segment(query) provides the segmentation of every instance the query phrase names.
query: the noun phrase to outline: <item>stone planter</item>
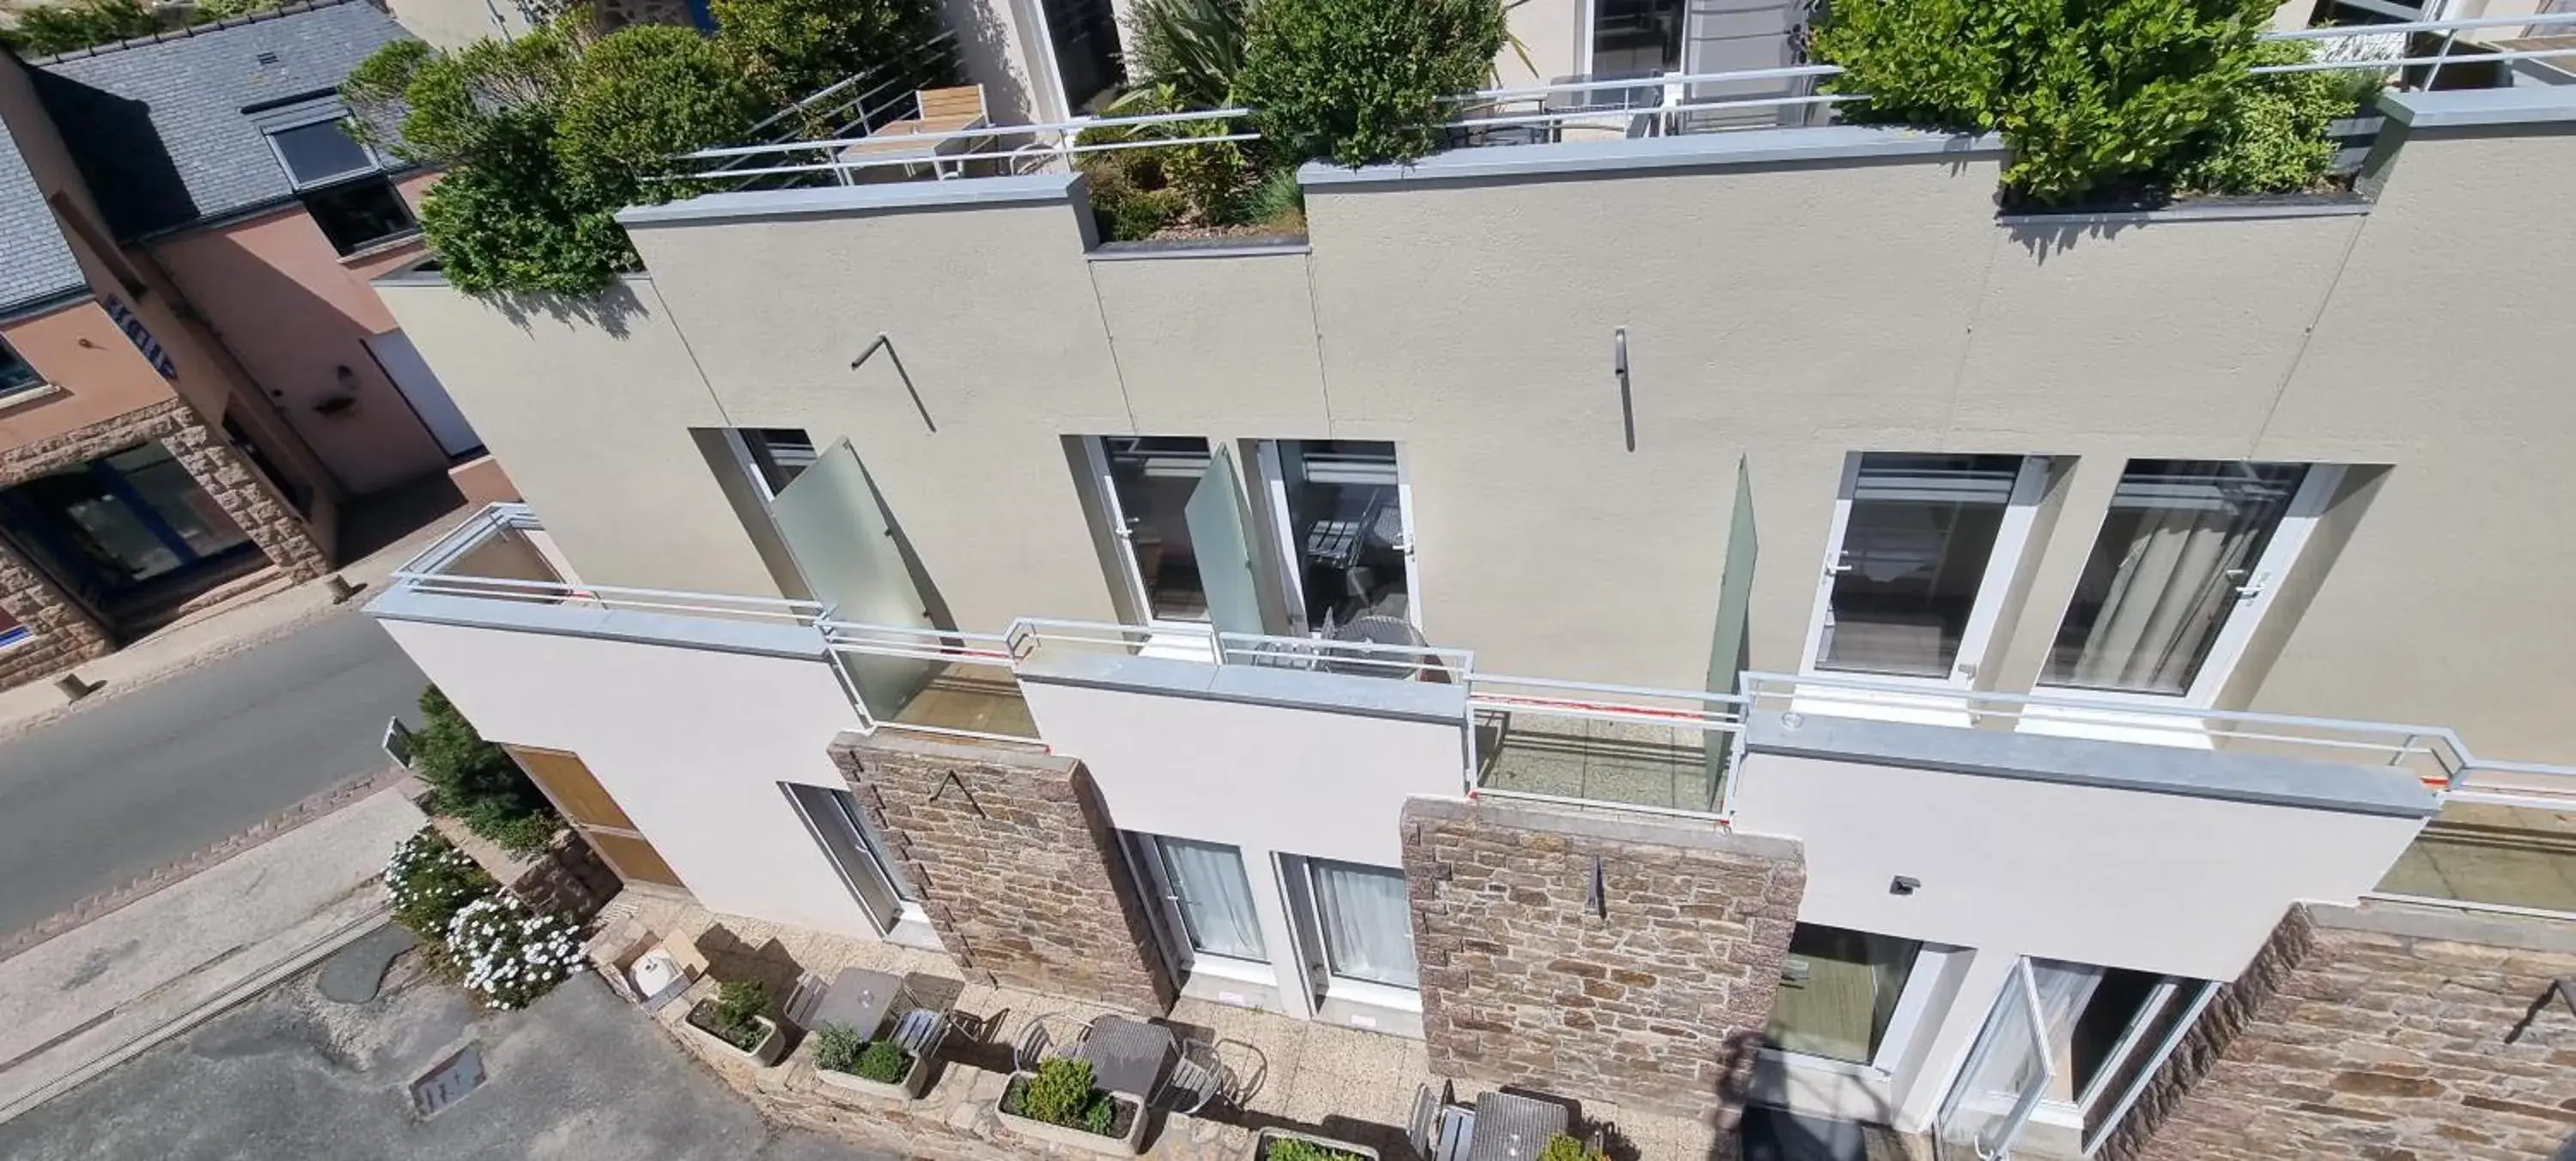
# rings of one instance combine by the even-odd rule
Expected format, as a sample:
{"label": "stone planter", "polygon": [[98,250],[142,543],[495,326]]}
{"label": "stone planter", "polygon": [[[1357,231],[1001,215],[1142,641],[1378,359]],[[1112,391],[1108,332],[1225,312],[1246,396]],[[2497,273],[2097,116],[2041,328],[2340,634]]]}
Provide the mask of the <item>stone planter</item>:
{"label": "stone planter", "polygon": [[1267,1161],[1268,1151],[1274,1143],[1284,1140],[1296,1140],[1363,1158],[1367,1161],[1379,1161],[1379,1153],[1373,1148],[1340,1140],[1278,1128],[1264,1128],[1255,1135],[1251,1146],[1250,1161]]}
{"label": "stone planter", "polygon": [[700,1018],[713,1010],[713,1000],[702,1000],[691,1008],[684,1023],[690,1033],[721,1054],[746,1058],[760,1066],[774,1066],[785,1055],[786,1035],[776,1022],[766,1017],[754,1017],[765,1033],[756,1048],[746,1050],[703,1027]]}
{"label": "stone planter", "polygon": [[1114,1137],[1096,1134],[1082,1128],[1061,1126],[1008,1112],[1002,1106],[1009,1102],[1010,1088],[1031,1080],[1034,1074],[1015,1071],[1006,1082],[1004,1098],[996,1103],[996,1117],[1005,1131],[1033,1144],[1061,1146],[1078,1151],[1113,1157],[1132,1157],[1140,1155],[1146,1117],[1142,1102],[1125,1094],[1109,1094],[1122,1108],[1127,1122],[1123,1134]]}
{"label": "stone planter", "polygon": [[930,1057],[914,1056],[911,1065],[898,1081],[891,1083],[875,1081],[859,1075],[815,1066],[814,1075],[822,1084],[853,1094],[888,1101],[907,1102],[920,1099],[926,1089],[931,1065]]}

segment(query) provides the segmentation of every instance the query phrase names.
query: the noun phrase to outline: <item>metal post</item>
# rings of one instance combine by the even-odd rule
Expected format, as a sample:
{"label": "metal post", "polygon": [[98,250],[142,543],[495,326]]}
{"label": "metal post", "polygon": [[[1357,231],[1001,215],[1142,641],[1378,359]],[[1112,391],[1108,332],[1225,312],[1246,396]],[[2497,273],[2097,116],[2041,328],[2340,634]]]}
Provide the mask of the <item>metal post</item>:
{"label": "metal post", "polygon": [[2439,73],[2451,52],[2457,36],[2457,29],[2445,29],[2444,34],[2444,42],[2428,72],[2420,91],[2429,92],[2435,89]]}

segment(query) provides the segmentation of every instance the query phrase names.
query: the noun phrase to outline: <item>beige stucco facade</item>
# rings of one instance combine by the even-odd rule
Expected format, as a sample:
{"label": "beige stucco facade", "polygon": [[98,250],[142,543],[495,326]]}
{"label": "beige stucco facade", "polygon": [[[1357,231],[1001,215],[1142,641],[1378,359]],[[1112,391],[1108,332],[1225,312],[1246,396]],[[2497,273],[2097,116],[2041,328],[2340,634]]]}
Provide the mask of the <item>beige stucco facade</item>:
{"label": "beige stucco facade", "polygon": [[[1990,145],[1841,129],[1483,151],[1341,182],[1311,171],[1304,250],[1141,258],[1090,253],[1078,188],[1027,177],[796,195],[725,195],[636,215],[650,303],[616,326],[503,311],[424,284],[385,294],[587,580],[647,586],[776,592],[685,428],[783,426],[852,441],[960,628],[997,631],[1015,616],[1109,617],[1119,609],[1064,436],[1099,434],[1386,439],[1402,445],[1411,487],[1423,626],[1434,643],[1475,649],[1482,670],[1691,688],[1705,681],[1740,458],[1747,464],[1759,549],[1748,640],[1755,668],[1798,668],[1845,455],[1872,449],[2051,456],[2053,482],[1976,686],[2019,693],[2035,679],[2124,464],[2133,456],[2323,462],[2351,469],[2227,688],[2223,707],[2456,725],[2486,757],[2552,758],[2571,740],[2533,707],[2576,691],[2576,629],[2537,611],[2560,586],[2553,514],[2576,498],[2576,472],[2554,451],[2575,418],[2552,384],[2576,326],[2553,282],[2576,238],[2531,226],[2576,178],[2576,136],[2550,121],[2503,128],[2415,129],[2384,159],[2371,203],[2036,221],[1995,216],[2000,154]],[[1625,329],[1636,445],[1629,447],[1611,350]],[[850,365],[882,333],[911,381],[884,354]]]}

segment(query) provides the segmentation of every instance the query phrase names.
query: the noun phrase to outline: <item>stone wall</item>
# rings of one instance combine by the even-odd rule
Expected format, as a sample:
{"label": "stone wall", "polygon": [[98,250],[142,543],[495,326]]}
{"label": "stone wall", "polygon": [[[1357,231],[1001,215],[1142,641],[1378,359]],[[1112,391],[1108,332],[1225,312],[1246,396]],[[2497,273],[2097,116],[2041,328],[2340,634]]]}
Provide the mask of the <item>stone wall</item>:
{"label": "stone wall", "polygon": [[1733,835],[1712,824],[1640,820],[1517,804],[1414,797],[1405,806],[1402,825],[1431,1068],[1435,1074],[1462,1076],[1687,1116],[1720,1133],[1731,1131],[1740,1114],[1806,885],[1802,849],[1793,841]]}
{"label": "stone wall", "polygon": [[112,650],[113,644],[104,630],[74,603],[70,597],[5,541],[0,541],[0,607],[28,631],[28,636],[0,651],[0,689],[42,680]]}
{"label": "stone wall", "polygon": [[[2553,977],[2576,976],[2576,925],[2373,907],[2293,909],[2244,975],[2221,990],[2099,1156],[2104,1161],[2253,1161],[2295,1157],[2323,1161],[2508,1161],[2551,1157],[2576,1138],[2576,1016],[2560,1001],[2541,1002]],[[2504,1041],[2527,1017],[2531,1022],[2514,1044]]]}
{"label": "stone wall", "polygon": [[1022,748],[844,734],[830,749],[863,808],[923,897],[923,907],[946,949],[974,979],[1013,987],[1103,1002],[1152,1015],[1168,1011],[1175,991],[1110,821],[1087,771],[1074,759]]}
{"label": "stone wall", "polygon": [[520,857],[472,833],[460,820],[445,816],[432,816],[432,826],[518,898],[537,910],[560,914],[578,923],[586,923],[625,887],[621,879],[576,832],[568,828],[558,832],[543,855]]}

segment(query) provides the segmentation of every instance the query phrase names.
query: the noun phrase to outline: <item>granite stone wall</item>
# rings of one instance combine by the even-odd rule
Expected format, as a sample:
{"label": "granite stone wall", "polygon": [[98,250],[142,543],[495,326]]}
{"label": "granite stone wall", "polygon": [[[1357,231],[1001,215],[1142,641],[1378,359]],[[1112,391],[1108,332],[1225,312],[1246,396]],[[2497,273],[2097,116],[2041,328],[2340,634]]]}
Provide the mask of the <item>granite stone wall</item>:
{"label": "granite stone wall", "polygon": [[1431,1071],[1687,1116],[1720,1133],[1731,1131],[1740,1115],[1805,888],[1803,849],[1794,841],[1734,835],[1710,823],[1630,819],[1531,805],[1414,797],[1402,813],[1404,860],[1412,901]]}
{"label": "granite stone wall", "polygon": [[1027,748],[843,734],[830,753],[923,898],[923,907],[944,946],[972,979],[1160,1014],[1168,1010],[1176,993],[1110,820],[1087,771],[1076,760]]}
{"label": "granite stone wall", "polygon": [[2320,1161],[2527,1161],[2558,1156],[2576,1140],[2576,1012],[2546,995],[2552,978],[2576,976],[2576,924],[2385,909],[2294,908],[2247,971],[2219,992],[2099,1156],[2104,1161],[2253,1161],[2292,1157]]}
{"label": "granite stone wall", "polygon": [[29,635],[0,650],[0,689],[48,678],[112,650],[113,644],[105,630],[12,546],[0,540],[0,605]]}

